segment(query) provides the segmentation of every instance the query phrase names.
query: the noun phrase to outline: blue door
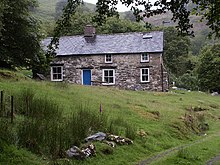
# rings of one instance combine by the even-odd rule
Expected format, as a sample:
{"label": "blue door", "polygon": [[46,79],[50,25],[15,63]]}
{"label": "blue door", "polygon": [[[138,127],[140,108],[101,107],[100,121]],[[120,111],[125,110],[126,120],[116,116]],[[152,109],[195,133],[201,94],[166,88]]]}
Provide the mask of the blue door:
{"label": "blue door", "polygon": [[91,85],[91,70],[83,70],[83,85]]}

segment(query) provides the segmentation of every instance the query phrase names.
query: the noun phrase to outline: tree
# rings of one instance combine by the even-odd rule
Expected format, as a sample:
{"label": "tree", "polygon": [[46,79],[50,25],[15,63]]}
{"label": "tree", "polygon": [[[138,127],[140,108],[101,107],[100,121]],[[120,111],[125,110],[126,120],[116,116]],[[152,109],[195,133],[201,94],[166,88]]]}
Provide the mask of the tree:
{"label": "tree", "polygon": [[69,26],[63,27],[62,34],[60,35],[79,35],[84,33],[84,27],[89,24],[92,23],[92,18],[94,14],[89,13],[77,12],[75,14],[71,16],[70,22]]}
{"label": "tree", "polygon": [[202,51],[201,56],[200,62],[197,70],[199,83],[201,89],[204,90],[215,91],[220,92],[220,44],[216,44],[211,47],[207,47]]}
{"label": "tree", "polygon": [[120,19],[116,17],[110,17],[112,18],[108,18],[105,23],[100,26],[97,27],[97,31],[100,33],[110,34],[113,33],[118,33],[135,32],[145,32],[149,30],[151,30],[146,28],[145,29],[144,25],[139,23],[130,21],[131,20]]}
{"label": "tree", "polygon": [[1,55],[0,58],[0,62],[6,66],[10,65],[12,68],[19,67],[26,67],[35,71],[37,70],[37,66],[46,64],[42,61],[44,58],[41,49],[40,41],[39,26],[38,22],[30,15],[29,11],[29,7],[33,7],[36,1],[30,0],[4,0],[7,8],[3,11],[2,16],[2,23],[5,27],[1,29],[0,46],[0,51]]}
{"label": "tree", "polygon": [[124,18],[134,22],[135,20],[136,22],[136,18],[134,14],[130,11],[126,11],[125,13],[124,11]]}
{"label": "tree", "polygon": [[1,35],[1,31],[3,27],[3,21],[2,23],[3,19],[2,21],[3,13],[3,12],[5,8],[5,1],[3,0],[1,1],[0,2],[0,37]]}
{"label": "tree", "polygon": [[191,70],[193,69],[191,65],[191,63],[189,59],[189,52],[190,42],[189,37],[185,36],[186,37],[180,36],[179,37],[177,30],[172,27],[169,27],[165,29],[165,40],[164,57],[164,61],[166,66],[171,73],[178,77],[179,76],[183,75],[187,70]]}
{"label": "tree", "polygon": [[[194,33],[189,29],[194,26],[190,22],[189,18],[190,14],[198,14],[202,15],[202,19],[206,19],[206,23],[212,31],[211,34],[215,34],[217,38],[220,37],[220,20],[219,22],[220,14],[220,1],[206,0],[207,1],[201,0],[191,0],[193,1],[185,0],[180,0],[182,1],[176,0],[156,0],[153,4],[151,1],[143,0],[134,0],[136,1],[130,0],[98,0],[97,5],[96,3],[98,15],[96,16],[96,20],[101,23],[107,17],[118,13],[115,11],[117,10],[116,6],[119,1],[131,9],[136,17],[140,20],[144,17],[149,17],[157,14],[161,14],[167,11],[171,11],[173,14],[172,20],[178,23],[177,28],[181,34],[187,35]],[[143,6],[144,10],[139,9],[138,6]],[[188,5],[194,9],[192,10],[188,9]]]}

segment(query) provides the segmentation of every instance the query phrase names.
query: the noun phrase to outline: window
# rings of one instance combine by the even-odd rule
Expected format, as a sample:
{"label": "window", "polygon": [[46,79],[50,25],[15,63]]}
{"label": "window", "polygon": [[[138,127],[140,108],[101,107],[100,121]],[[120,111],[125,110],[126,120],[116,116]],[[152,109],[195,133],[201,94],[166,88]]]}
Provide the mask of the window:
{"label": "window", "polygon": [[102,80],[104,83],[102,84],[106,85],[110,85],[115,84],[115,70],[113,69],[104,69],[103,71],[103,75]]}
{"label": "window", "polygon": [[149,62],[149,55],[147,53],[143,53],[141,56],[141,62]]}
{"label": "window", "polygon": [[62,81],[63,79],[63,66],[52,66],[51,69],[51,81]]}
{"label": "window", "polygon": [[112,63],[112,55],[105,55],[105,63]]}
{"label": "window", "polygon": [[149,68],[141,68],[140,71],[140,76],[141,82],[149,82]]}

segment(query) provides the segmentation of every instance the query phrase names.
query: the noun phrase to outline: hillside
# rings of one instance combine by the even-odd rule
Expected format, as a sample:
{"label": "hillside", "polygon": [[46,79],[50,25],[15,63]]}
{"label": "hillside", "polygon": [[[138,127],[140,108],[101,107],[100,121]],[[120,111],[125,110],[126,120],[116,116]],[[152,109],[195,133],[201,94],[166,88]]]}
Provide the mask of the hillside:
{"label": "hillside", "polygon": [[[171,19],[172,19],[172,13],[168,12],[160,15],[158,15],[148,18],[145,18],[145,21],[150,23],[155,26],[165,27],[170,26],[176,26],[177,24],[178,23],[174,23]],[[205,22],[200,22],[201,16],[199,16],[191,15],[190,18],[191,23],[193,23],[193,27],[192,29],[195,33],[195,35],[197,35],[201,33],[203,31],[207,31],[208,29],[207,24],[206,26]],[[170,23],[167,23],[163,24],[164,21]]]}
{"label": "hillside", "polygon": [[[59,16],[62,11],[63,7],[66,4],[67,0],[38,0],[38,6],[34,12],[34,15],[41,20],[45,22],[52,21],[54,21],[58,14]],[[83,9],[89,11],[94,11],[95,9],[95,5],[88,3],[85,2],[81,7]]]}
{"label": "hillside", "polygon": [[[66,4],[67,0],[38,0],[39,4],[39,7],[34,11],[34,15],[38,18],[44,22],[48,22],[52,21],[52,22],[60,16],[62,11],[63,6]],[[175,25],[177,24],[172,21],[171,22],[172,14],[169,12],[163,14],[154,16],[149,18],[145,18],[145,21],[150,23],[154,26],[166,27],[169,26],[177,26]],[[195,32],[196,37],[201,38],[200,35],[204,36],[203,39],[205,39],[207,34],[209,30],[207,26],[206,27],[205,22],[200,22],[201,16],[190,15],[190,19],[194,26],[192,30]],[[95,5],[93,4],[84,2],[84,4],[78,9],[87,12],[94,12],[95,10]],[[133,17],[131,12],[122,12],[121,14],[120,12],[121,18],[123,18],[130,19],[135,22],[135,18]],[[163,24],[163,21],[170,22],[170,23]],[[188,7],[191,8],[193,7]]]}
{"label": "hillside", "polygon": [[[94,87],[96,86],[87,87],[79,85],[74,85],[63,83],[42,82],[21,80],[13,76],[9,79],[2,78],[0,82],[0,91],[4,90],[6,96],[13,95],[16,100],[21,100],[16,103],[15,107],[20,107],[18,103],[22,103],[22,98],[32,98],[38,102],[35,103],[37,108],[35,113],[38,114],[43,111],[40,109],[52,102],[56,104],[61,113],[60,115],[64,117],[64,121],[68,123],[70,117],[80,109],[89,113],[83,113],[86,120],[81,119],[85,124],[90,120],[89,111],[94,115],[100,115],[100,103],[102,107],[102,114],[106,123],[110,122],[111,126],[104,129],[118,135],[132,137],[135,144],[123,146],[118,145],[112,153],[106,154],[102,152],[103,147],[107,150],[106,146],[96,143],[97,147],[97,156],[83,162],[83,164],[96,165],[109,164],[136,164],[146,158],[150,157],[159,152],[168,150],[180,145],[191,143],[196,140],[205,138],[199,135],[205,133],[199,129],[204,128],[202,124],[208,123],[209,129],[207,132],[210,141],[212,140],[211,136],[220,131],[219,129],[220,109],[219,96],[212,96],[208,94],[199,92],[174,91],[163,93],[140,91],[128,91],[105,87]],[[37,125],[33,125],[36,140],[42,136],[47,132],[49,134],[55,124],[60,121],[53,109],[49,108],[44,111],[48,116],[53,111],[52,117],[38,120]],[[202,164],[217,153],[219,145],[212,144],[216,150],[204,155],[199,155],[200,159],[196,160],[195,159],[187,160],[198,164]],[[16,111],[15,125],[23,121],[25,111],[20,111]],[[56,121],[51,128],[43,129],[41,124],[51,120]],[[41,149],[40,145],[46,145],[39,142],[38,147],[41,154],[45,152],[45,146]],[[68,134],[68,130],[63,128],[62,138],[64,139]],[[15,155],[9,158],[17,162],[20,158]],[[96,124],[100,120],[93,115],[90,122],[94,120]],[[82,164],[79,160],[72,159],[72,164]],[[82,129],[93,128],[91,124],[84,127]],[[43,154],[47,161],[51,161],[47,155]],[[64,149],[67,150],[71,145],[65,145]],[[43,131],[41,136],[37,137],[37,133]],[[59,159],[60,162],[66,162],[66,159]],[[39,165],[42,159],[38,158],[34,161],[39,161]],[[38,152],[31,147],[32,153]],[[89,129],[90,133],[87,131],[87,136],[93,131]],[[4,159],[4,163],[8,164],[7,160],[8,159]],[[80,119],[75,125],[80,125]],[[1,140],[4,134],[0,133]],[[209,152],[209,146],[205,150]],[[194,153],[200,154],[199,150]],[[4,119],[0,117],[1,123]],[[12,136],[18,136],[18,133]],[[53,138],[57,138],[53,134]],[[49,99],[49,102],[44,102]],[[77,129],[74,129],[76,134]],[[0,159],[0,164],[3,162]]]}

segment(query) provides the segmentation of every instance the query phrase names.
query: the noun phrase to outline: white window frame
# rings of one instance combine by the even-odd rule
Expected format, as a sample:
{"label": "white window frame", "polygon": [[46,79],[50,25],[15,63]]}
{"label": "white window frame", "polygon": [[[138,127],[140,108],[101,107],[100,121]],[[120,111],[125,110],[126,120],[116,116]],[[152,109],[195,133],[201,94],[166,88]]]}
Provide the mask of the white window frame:
{"label": "white window frame", "polygon": [[[112,63],[112,55],[110,54],[106,54],[105,57],[105,63]],[[107,55],[108,56],[110,56],[111,61],[108,61]]]}
{"label": "white window frame", "polygon": [[[63,66],[51,66],[51,81],[63,81]],[[61,69],[61,73],[53,73],[53,68],[57,67],[56,68],[60,67]],[[61,79],[54,79],[54,74],[61,74]]]}
{"label": "white window frame", "polygon": [[[140,71],[140,81],[143,83],[150,82],[150,72],[149,68],[141,68]],[[144,70],[144,69],[148,70],[147,79],[147,81],[144,81],[143,78],[142,70]],[[145,74],[144,76],[146,76]]]}
{"label": "white window frame", "polygon": [[[106,85],[114,85],[115,83],[115,69],[103,69],[102,74],[102,79],[103,83],[101,84]],[[111,83],[106,83],[105,80],[105,73],[104,75],[105,71],[113,71],[113,82]],[[110,77],[109,75],[108,77]]]}
{"label": "white window frame", "polygon": [[[149,62],[149,54],[147,53],[142,53],[141,56],[141,62]],[[147,56],[147,60],[143,58],[145,57],[143,56]]]}

